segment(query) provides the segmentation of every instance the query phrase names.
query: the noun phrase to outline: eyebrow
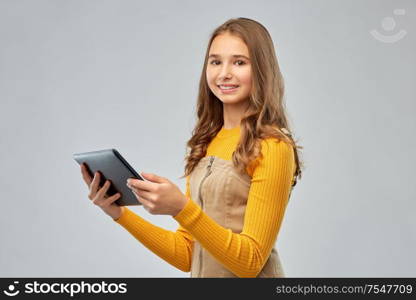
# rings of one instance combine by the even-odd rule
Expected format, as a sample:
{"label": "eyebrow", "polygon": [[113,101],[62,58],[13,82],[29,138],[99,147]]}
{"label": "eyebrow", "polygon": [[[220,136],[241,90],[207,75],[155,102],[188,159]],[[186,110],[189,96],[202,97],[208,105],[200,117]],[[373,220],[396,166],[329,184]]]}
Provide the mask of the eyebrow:
{"label": "eyebrow", "polygon": [[[242,57],[248,60],[250,60],[247,56],[243,55],[232,55],[232,57],[238,58]],[[212,54],[207,58],[216,57],[221,57],[220,55],[216,54]]]}

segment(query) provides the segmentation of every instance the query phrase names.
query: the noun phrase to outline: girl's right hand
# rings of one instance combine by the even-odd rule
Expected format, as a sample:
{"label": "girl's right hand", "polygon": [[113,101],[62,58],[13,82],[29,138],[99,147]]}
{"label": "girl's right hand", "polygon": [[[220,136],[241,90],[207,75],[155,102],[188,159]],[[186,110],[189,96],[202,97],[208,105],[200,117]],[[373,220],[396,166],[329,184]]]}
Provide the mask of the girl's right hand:
{"label": "girl's right hand", "polygon": [[120,198],[120,193],[115,194],[110,197],[106,196],[106,192],[110,186],[110,182],[108,179],[105,183],[102,188],[99,187],[100,177],[100,173],[96,172],[93,179],[90,175],[85,164],[81,164],[81,171],[83,178],[89,189],[88,197],[92,202],[94,204],[101,208],[106,214],[113,218],[113,220],[117,220],[123,214],[124,207],[116,204],[115,201]]}

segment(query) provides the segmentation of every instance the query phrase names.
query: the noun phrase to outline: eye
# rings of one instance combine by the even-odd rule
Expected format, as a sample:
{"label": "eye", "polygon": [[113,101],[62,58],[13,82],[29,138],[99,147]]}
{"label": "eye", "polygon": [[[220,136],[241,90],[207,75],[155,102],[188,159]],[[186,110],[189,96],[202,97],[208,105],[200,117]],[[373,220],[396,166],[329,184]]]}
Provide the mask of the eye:
{"label": "eye", "polygon": [[[246,63],[242,60],[237,60],[236,63],[237,61],[238,65],[243,65]],[[217,62],[220,62],[217,60],[212,60],[210,63],[210,64],[217,65]]]}
{"label": "eye", "polygon": [[212,64],[217,65],[214,63],[219,61],[218,60],[213,60],[209,63]]}

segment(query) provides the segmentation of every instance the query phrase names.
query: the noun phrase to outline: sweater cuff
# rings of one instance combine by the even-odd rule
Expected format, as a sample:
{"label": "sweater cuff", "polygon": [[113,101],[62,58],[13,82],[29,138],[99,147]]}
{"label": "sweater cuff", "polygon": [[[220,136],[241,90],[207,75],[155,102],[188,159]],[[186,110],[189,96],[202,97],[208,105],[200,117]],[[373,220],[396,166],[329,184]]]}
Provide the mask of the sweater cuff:
{"label": "sweater cuff", "polygon": [[129,209],[126,207],[124,207],[121,216],[117,219],[113,219],[114,221],[115,222],[123,226],[127,224],[129,219],[130,220],[131,220],[134,213]]}
{"label": "sweater cuff", "polygon": [[189,227],[195,224],[200,218],[202,214],[202,210],[200,206],[195,203],[191,198],[187,198],[189,199],[187,203],[183,209],[175,216],[173,218],[185,228]]}

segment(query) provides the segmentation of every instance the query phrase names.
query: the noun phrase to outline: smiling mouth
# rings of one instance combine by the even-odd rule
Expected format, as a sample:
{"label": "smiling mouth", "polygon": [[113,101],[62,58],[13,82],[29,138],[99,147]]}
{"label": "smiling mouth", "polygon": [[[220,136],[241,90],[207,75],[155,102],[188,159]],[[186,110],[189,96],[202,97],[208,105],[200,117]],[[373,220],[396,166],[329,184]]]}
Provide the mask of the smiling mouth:
{"label": "smiling mouth", "polygon": [[231,92],[237,90],[239,87],[239,85],[230,86],[226,86],[218,85],[217,87],[223,92]]}

